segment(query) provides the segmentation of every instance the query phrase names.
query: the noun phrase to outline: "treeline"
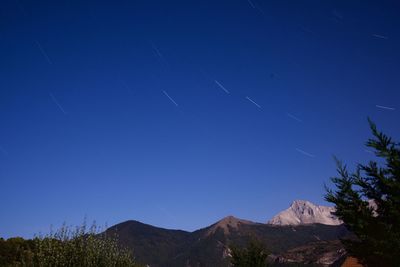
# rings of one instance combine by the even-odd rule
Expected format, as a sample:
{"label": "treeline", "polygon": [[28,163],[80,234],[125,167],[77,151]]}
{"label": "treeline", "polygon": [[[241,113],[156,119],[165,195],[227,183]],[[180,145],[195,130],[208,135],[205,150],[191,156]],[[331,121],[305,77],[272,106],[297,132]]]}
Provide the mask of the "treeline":
{"label": "treeline", "polygon": [[103,267],[138,267],[130,250],[119,246],[115,236],[106,236],[103,234],[98,234],[95,226],[91,227],[87,232],[85,225],[74,229],[64,226],[58,230],[45,236],[40,236],[33,239],[26,240],[21,238],[0,239],[0,266],[36,266],[41,267],[56,266],[77,267],[81,266],[90,267],[94,266]]}

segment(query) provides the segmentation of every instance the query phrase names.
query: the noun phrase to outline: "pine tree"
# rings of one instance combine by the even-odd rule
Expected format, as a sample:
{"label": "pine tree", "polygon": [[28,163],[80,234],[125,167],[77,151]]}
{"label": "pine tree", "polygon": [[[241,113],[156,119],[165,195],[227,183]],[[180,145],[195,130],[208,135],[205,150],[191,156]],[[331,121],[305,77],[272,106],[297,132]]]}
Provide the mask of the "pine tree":
{"label": "pine tree", "polygon": [[349,254],[354,256],[366,266],[400,266],[400,145],[378,130],[375,124],[370,119],[369,122],[373,137],[367,141],[366,146],[373,150],[379,161],[370,161],[367,165],[358,164],[355,173],[349,173],[346,166],[336,158],[338,177],[331,178],[336,190],[326,188],[327,192],[324,198],[329,202],[334,203],[336,207],[336,214],[344,223],[349,230],[354,234],[356,238],[342,240]]}

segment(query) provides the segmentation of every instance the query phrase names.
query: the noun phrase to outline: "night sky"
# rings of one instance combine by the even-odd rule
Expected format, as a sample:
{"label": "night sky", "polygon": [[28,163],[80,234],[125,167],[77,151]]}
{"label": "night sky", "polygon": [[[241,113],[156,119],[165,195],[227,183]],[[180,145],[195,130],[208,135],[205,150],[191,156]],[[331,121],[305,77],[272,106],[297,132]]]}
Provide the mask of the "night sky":
{"label": "night sky", "polygon": [[110,225],[132,219],[162,227],[192,230],[206,226],[229,214],[262,223],[297,199],[305,199],[323,205],[324,186],[335,173],[333,154],[353,166],[374,157],[363,145],[370,136],[367,120],[368,115],[384,132],[400,140],[400,3],[396,1],[269,1],[265,0],[115,1],[40,1],[4,0],[0,7],[0,237],[31,236],[63,223],[79,225],[86,215],[88,223],[95,219],[99,225]]}

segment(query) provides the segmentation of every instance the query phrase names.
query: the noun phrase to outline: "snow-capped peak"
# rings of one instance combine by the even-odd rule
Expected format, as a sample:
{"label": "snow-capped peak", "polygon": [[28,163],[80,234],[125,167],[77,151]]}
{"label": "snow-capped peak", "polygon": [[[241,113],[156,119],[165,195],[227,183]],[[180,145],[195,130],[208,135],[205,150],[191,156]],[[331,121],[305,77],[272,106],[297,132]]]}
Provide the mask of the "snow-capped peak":
{"label": "snow-capped peak", "polygon": [[311,224],[316,223],[330,225],[339,225],[343,223],[332,213],[336,210],[334,207],[316,205],[308,201],[304,200],[295,200],[288,209],[281,212],[275,216],[266,223],[276,225],[292,225]]}

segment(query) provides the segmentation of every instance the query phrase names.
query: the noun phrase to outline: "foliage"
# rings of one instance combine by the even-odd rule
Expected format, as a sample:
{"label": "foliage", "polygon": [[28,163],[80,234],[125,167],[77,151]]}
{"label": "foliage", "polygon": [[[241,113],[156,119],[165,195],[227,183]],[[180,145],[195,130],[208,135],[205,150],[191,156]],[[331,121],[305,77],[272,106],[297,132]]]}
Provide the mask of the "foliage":
{"label": "foliage", "polygon": [[265,249],[262,243],[256,240],[257,239],[252,239],[249,243],[246,248],[240,248],[233,246],[231,248],[231,262],[234,267],[263,267],[267,266],[267,258],[268,254]]}
{"label": "foliage", "polygon": [[343,240],[345,246],[349,253],[356,257],[367,266],[400,266],[400,145],[378,130],[375,124],[369,120],[373,138],[368,140],[366,146],[374,150],[375,155],[380,158],[380,162],[372,161],[365,165],[359,164],[354,173],[349,173],[345,165],[336,159],[339,177],[330,178],[336,187],[335,191],[327,188],[325,199],[336,205],[336,214],[345,224],[348,229],[355,234],[356,238],[352,240]]}
{"label": "foliage", "polygon": [[61,266],[70,267],[83,266],[88,267],[95,266],[114,267],[137,266],[134,261],[130,251],[117,245],[117,240],[115,236],[107,236],[103,234],[98,234],[98,228],[94,225],[87,230],[85,223],[81,226],[73,229],[64,225],[56,232],[52,232],[44,236],[37,237],[32,240],[25,240],[21,238],[14,238],[6,240],[0,240],[0,266],[21,266],[56,267]]}
{"label": "foliage", "polygon": [[28,264],[32,262],[33,256],[33,252],[34,244],[33,240],[26,240],[19,237],[11,238],[5,240],[0,237],[0,266],[28,266]]}

